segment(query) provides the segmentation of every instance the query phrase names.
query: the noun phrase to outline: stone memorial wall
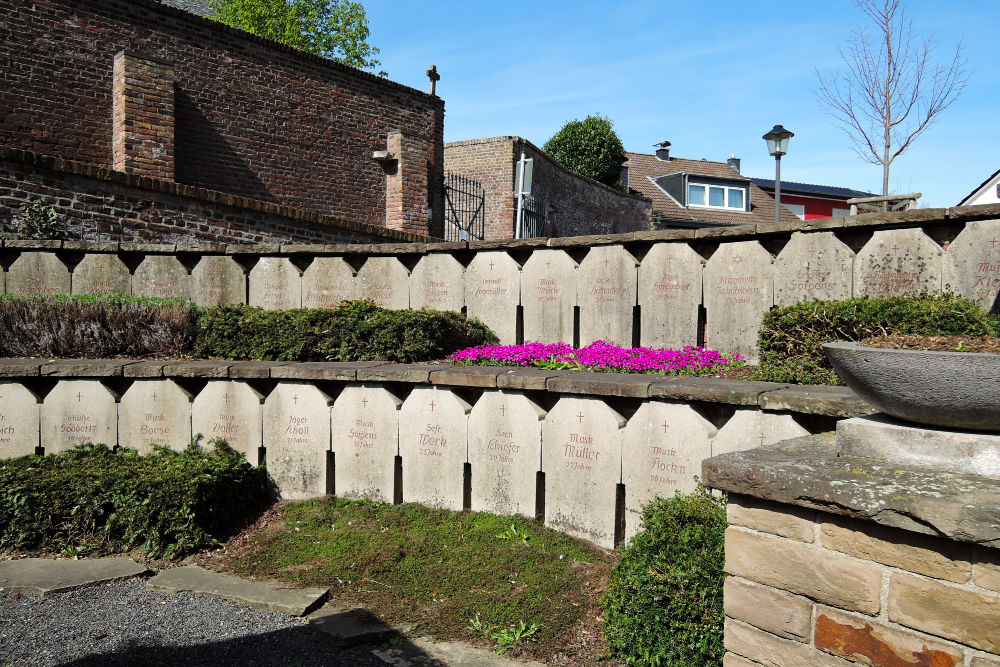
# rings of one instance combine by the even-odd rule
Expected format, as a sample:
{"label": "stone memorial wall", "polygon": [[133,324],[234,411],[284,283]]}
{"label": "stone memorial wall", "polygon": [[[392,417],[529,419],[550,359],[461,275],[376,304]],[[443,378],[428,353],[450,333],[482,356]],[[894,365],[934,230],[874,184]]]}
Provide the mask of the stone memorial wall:
{"label": "stone memorial wall", "polygon": [[477,254],[466,269],[464,282],[466,311],[469,317],[476,318],[483,322],[497,334],[501,344],[517,344],[517,308],[520,302],[521,275],[519,265],[505,252],[482,252]]}
{"label": "stone memorial wall", "polygon": [[54,252],[22,252],[7,271],[5,293],[20,295],[51,295],[71,293],[71,277],[68,268]]}
{"label": "stone memorial wall", "polygon": [[886,230],[876,231],[872,238],[858,254],[854,263],[854,296],[885,297],[915,295],[925,292],[937,293],[941,291],[942,269],[942,249],[936,242],[920,230]]}
{"label": "stone memorial wall", "polygon": [[382,502],[392,502],[394,498],[395,457],[399,454],[399,412],[403,402],[391,392],[381,387],[360,385],[346,387],[335,401],[332,410],[331,432],[332,450],[335,455],[335,480],[334,489],[337,495],[352,498],[366,498]]}
{"label": "stone memorial wall", "polygon": [[418,262],[410,275],[409,288],[409,307],[415,309],[425,308],[430,309],[461,312],[464,302],[464,287],[463,278],[464,268],[452,255],[436,253],[424,256]]}
{"label": "stone memorial wall", "polygon": [[395,257],[379,257],[369,257],[356,275],[355,286],[355,298],[365,298],[370,299],[383,308],[398,310],[409,308],[409,272],[403,264]]}
{"label": "stone memorial wall", "polygon": [[191,395],[171,380],[136,380],[121,396],[118,423],[118,445],[136,448],[142,454],[151,453],[155,445],[162,445],[179,451],[187,447],[191,440]]}
{"label": "stone memorial wall", "polygon": [[132,293],[137,296],[160,298],[176,298],[189,299],[191,295],[190,276],[187,270],[177,257],[166,255],[150,255],[144,258],[133,274],[131,282]]}
{"label": "stone memorial wall", "polygon": [[521,298],[524,325],[523,340],[547,343],[566,342],[572,343],[574,338],[574,309],[577,304],[576,263],[564,250],[535,250],[522,268],[521,283]]}
{"label": "stone memorial wall", "polygon": [[98,254],[88,253],[73,270],[71,280],[71,288],[72,294],[109,294],[117,292],[128,295],[131,291],[131,275],[127,267],[117,256],[109,254]]}
{"label": "stone memorial wall", "polygon": [[577,291],[580,314],[580,345],[584,346],[598,340],[624,347],[631,347],[633,340],[633,313],[637,297],[637,260],[621,246],[599,246],[591,249],[577,270]]}
{"label": "stone memorial wall", "polygon": [[249,305],[271,310],[287,310],[301,307],[302,287],[301,271],[286,257],[262,257],[251,270],[249,276]]}
{"label": "stone memorial wall", "polygon": [[355,299],[355,274],[350,265],[341,257],[316,257],[302,275],[302,308],[333,308],[342,301]]}
{"label": "stone memorial wall", "polygon": [[642,346],[661,347],[676,349],[698,344],[698,310],[702,300],[702,277],[704,260],[686,244],[673,244],[661,243],[653,246],[641,262],[638,275],[638,300],[641,316],[640,323]]}
{"label": "stone memorial wall", "polygon": [[328,474],[330,447],[330,397],[314,385],[295,383],[278,384],[266,398],[263,411],[263,440],[267,458],[267,469],[281,499],[300,499],[325,495],[333,483]]}
{"label": "stone memorial wall", "polygon": [[410,393],[400,409],[399,451],[403,466],[403,501],[414,502],[442,509],[459,510],[463,509],[464,479],[464,467],[468,459],[468,416],[472,406],[450,391],[418,387]]}
{"label": "stone memorial wall", "polygon": [[705,345],[710,348],[731,353],[739,353],[751,362],[755,362],[757,358],[757,332],[764,315],[773,306],[773,267],[771,254],[756,240],[722,244],[707,262],[704,273],[704,304],[706,311]]}
{"label": "stone memorial wall", "polygon": [[247,302],[247,277],[245,269],[230,256],[210,256],[201,257],[191,273],[191,300],[200,306],[243,304]]}
{"label": "stone memorial wall", "polygon": [[[80,444],[99,443],[112,447],[118,444],[118,397],[98,380],[61,380],[44,398],[40,413],[40,440],[46,454],[69,450]],[[31,438],[31,434],[23,433],[25,437]],[[27,447],[26,443],[14,447]]]}
{"label": "stone memorial wall", "polygon": [[37,395],[22,384],[17,382],[0,381],[0,458],[11,458],[35,453],[35,449],[39,446],[39,437],[40,401]]}
{"label": "stone memorial wall", "polygon": [[264,396],[246,383],[213,379],[207,383],[194,399],[191,411],[191,430],[194,435],[202,435],[205,443],[217,438],[224,440],[234,449],[243,453],[250,465],[259,465],[259,452],[263,444],[262,426],[263,422],[262,407]]}

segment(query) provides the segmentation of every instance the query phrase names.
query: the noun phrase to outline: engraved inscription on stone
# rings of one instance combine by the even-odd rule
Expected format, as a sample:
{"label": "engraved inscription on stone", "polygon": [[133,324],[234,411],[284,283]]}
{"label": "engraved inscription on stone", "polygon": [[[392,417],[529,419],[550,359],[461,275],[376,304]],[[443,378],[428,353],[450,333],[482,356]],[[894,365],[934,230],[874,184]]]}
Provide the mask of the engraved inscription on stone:
{"label": "engraved inscription on stone", "polygon": [[451,392],[434,388],[417,387],[413,390],[403,403],[400,414],[399,448],[403,470],[403,500],[439,508],[459,511],[463,509],[463,467],[467,460],[468,416],[472,406]]}
{"label": "engraved inscription on stone", "polygon": [[403,402],[384,388],[376,386],[355,385],[346,387],[336,399],[331,414],[331,432],[332,448],[335,455],[335,492],[340,497],[365,498],[381,502],[392,502],[394,497],[394,468],[399,442],[399,411]]}
{"label": "engraved inscription on stone", "polygon": [[847,245],[837,239],[833,232],[820,232],[810,233],[794,232],[789,241],[775,259],[774,270],[774,299],[777,306],[786,306],[814,300],[836,300],[850,298],[852,294],[854,253]]}
{"label": "engraved inscription on stone", "polygon": [[249,276],[249,305],[260,307],[267,310],[279,310],[292,309],[301,307],[301,295],[302,283],[300,271],[287,257],[262,257],[251,270]]}
{"label": "engraved inscription on stone", "polygon": [[11,458],[35,453],[35,449],[39,444],[40,409],[38,396],[18,382],[0,381],[0,459]]}
{"label": "engraved inscription on stone", "polygon": [[640,306],[640,340],[642,346],[680,349],[688,345],[696,345],[698,338],[698,309],[701,303],[703,259],[685,243],[661,243],[653,246],[641,262],[639,270],[638,293],[638,302]]}
{"label": "engraved inscription on stone", "polygon": [[631,347],[633,331],[633,311],[637,301],[637,261],[621,245],[593,247],[577,269],[577,297],[580,310],[580,343],[584,347],[597,339],[620,346]]}
{"label": "engraved inscription on stone", "polygon": [[735,451],[743,451],[793,438],[809,435],[808,431],[798,424],[791,415],[765,412],[753,409],[742,409],[736,411],[734,415],[718,432],[712,440],[712,456]]}
{"label": "engraved inscription on stone", "polygon": [[118,408],[116,395],[97,380],[66,380],[60,382],[45,396],[41,409],[40,419],[41,442],[47,454],[68,450],[79,444],[90,443],[100,443],[112,447],[118,443],[117,436]]}
{"label": "engraved inscription on stone", "polygon": [[204,306],[239,304],[247,303],[247,279],[245,269],[230,256],[206,256],[201,259],[191,272],[191,298],[197,305]]}
{"label": "engraved inscription on stone", "polygon": [[191,440],[191,395],[171,380],[136,380],[121,396],[118,425],[118,443],[122,446],[135,448],[141,454],[152,453],[154,445],[163,445],[179,451],[187,447]]}
{"label": "engraved inscription on stone", "polygon": [[434,253],[423,256],[417,263],[410,276],[410,308],[417,309],[424,308],[460,312],[464,304],[464,294],[463,281],[464,267],[450,254]]}
{"label": "engraved inscription on stone", "polygon": [[328,489],[327,460],[330,449],[330,397],[313,385],[297,383],[283,383],[277,385],[265,400],[263,430],[267,472],[281,499],[303,499],[325,495]]}
{"label": "engraved inscription on stone", "polygon": [[506,515],[519,514],[532,518],[535,514],[536,480],[541,462],[541,422],[546,412],[535,403],[523,395],[494,391],[486,391],[472,409],[469,422],[469,460],[471,467],[471,510]]}
{"label": "engraved inscription on stone", "polygon": [[162,298],[176,298],[189,299],[191,294],[190,285],[190,276],[184,266],[176,257],[167,255],[148,255],[138,266],[132,278],[132,293],[139,296]]}
{"label": "engraved inscription on stone", "polygon": [[355,288],[358,299],[365,298],[370,299],[383,308],[399,310],[409,308],[409,272],[396,257],[369,257],[357,273]]}
{"label": "engraved inscription on stone", "polygon": [[247,383],[222,380],[210,380],[194,399],[192,409],[192,432],[203,436],[202,445],[216,438],[224,440],[234,449],[243,453],[250,464],[256,467],[259,463],[258,451],[262,444],[262,405],[264,397]]}
{"label": "engraved inscription on stone", "polygon": [[854,266],[854,296],[884,297],[910,295],[916,295],[923,292],[940,293],[942,284],[942,252],[938,244],[919,229],[878,230],[856,256]]}
{"label": "engraved inscription on stone", "polygon": [[302,279],[302,308],[335,308],[340,302],[355,300],[355,281],[353,269],[342,257],[316,257],[304,272]]}
{"label": "engraved inscription on stone", "polygon": [[467,315],[480,320],[496,333],[501,343],[507,345],[516,343],[516,315],[520,297],[521,278],[519,265],[505,252],[488,251],[478,253],[466,269],[464,283]]}
{"label": "engraved inscription on stone", "polygon": [[706,347],[728,354],[739,353],[751,363],[757,362],[757,337],[759,327],[764,315],[773,304],[773,267],[771,255],[756,241],[722,243],[706,264],[704,275],[704,303],[706,310]]}
{"label": "engraved inscription on stone", "polygon": [[573,319],[574,307],[577,303],[576,264],[564,250],[535,250],[523,266],[521,274],[521,285],[524,326],[524,340],[547,343],[564,342],[573,344]]}
{"label": "engraved inscription on stone", "polygon": [[993,313],[1000,313],[1000,220],[969,221],[963,230],[949,246],[944,254],[944,283],[954,292],[976,301],[987,311]]}
{"label": "engraved inscription on stone", "polygon": [[562,397],[548,414],[543,423],[542,469],[545,474],[545,524],[553,528],[609,548],[614,548],[614,522],[616,490],[621,477],[622,451],[622,430],[626,420],[600,399]]}
{"label": "engraved inscription on stone", "polygon": [[7,274],[6,293],[22,295],[35,294],[45,295],[69,294],[71,289],[71,280],[70,273],[65,264],[59,259],[55,253],[47,252],[23,252],[12,264]]}
{"label": "engraved inscription on stone", "polygon": [[130,294],[131,288],[131,276],[128,269],[122,261],[115,255],[104,253],[88,253],[76,266],[73,270],[71,280],[72,294],[110,294],[115,293]]}

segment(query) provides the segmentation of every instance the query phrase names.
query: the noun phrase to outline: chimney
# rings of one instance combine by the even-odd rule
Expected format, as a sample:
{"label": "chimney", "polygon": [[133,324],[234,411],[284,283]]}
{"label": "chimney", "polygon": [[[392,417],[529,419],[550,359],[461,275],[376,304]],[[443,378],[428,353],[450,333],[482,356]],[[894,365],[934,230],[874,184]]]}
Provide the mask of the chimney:
{"label": "chimney", "polygon": [[657,159],[661,161],[669,161],[669,149],[671,142],[664,140],[654,145],[656,148],[655,154]]}
{"label": "chimney", "polygon": [[727,161],[728,166],[733,169],[738,173],[740,173],[741,159],[736,157],[734,152]]}

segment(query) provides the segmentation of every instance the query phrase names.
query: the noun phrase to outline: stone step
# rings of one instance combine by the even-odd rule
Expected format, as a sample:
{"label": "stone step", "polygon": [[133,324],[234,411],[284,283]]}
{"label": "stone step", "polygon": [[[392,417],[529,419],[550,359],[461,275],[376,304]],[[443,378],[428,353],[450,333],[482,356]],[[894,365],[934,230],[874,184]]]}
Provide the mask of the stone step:
{"label": "stone step", "polygon": [[147,568],[126,557],[76,560],[64,560],[33,558],[6,561],[0,562],[0,590],[44,595],[83,588],[100,584],[138,576],[148,573]]}
{"label": "stone step", "polygon": [[526,665],[530,667],[542,667],[542,663],[534,661],[522,661],[503,655],[499,655],[492,651],[459,642],[442,641],[438,642],[426,637],[404,641],[400,646],[373,650],[372,654],[393,667],[522,667]]}

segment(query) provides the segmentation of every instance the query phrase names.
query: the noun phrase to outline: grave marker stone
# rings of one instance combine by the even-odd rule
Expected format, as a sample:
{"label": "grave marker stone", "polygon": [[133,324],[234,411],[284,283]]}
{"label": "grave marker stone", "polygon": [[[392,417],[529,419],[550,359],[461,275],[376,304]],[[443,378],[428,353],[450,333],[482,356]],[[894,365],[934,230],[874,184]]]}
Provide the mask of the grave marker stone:
{"label": "grave marker stone", "polygon": [[546,417],[542,429],[542,469],[545,474],[545,524],[574,536],[589,540],[607,548],[614,548],[615,526],[615,510],[617,486],[621,478],[622,430],[626,420],[600,399],[562,397]]}
{"label": "grave marker stone", "polygon": [[577,304],[576,293],[576,262],[563,250],[546,249],[534,251],[524,265],[521,274],[521,284],[524,327],[524,340],[547,343],[564,342],[572,345],[574,333],[574,308]]}
{"label": "grave marker stone", "polygon": [[1000,220],[980,220],[967,222],[961,233],[952,241],[944,255],[944,282],[953,291],[979,303],[983,309],[994,314],[1000,312]]}
{"label": "grave marker stone", "polygon": [[629,421],[623,432],[622,480],[625,486],[626,512],[625,516],[626,540],[630,539],[641,527],[641,509],[655,497],[672,498],[676,492],[689,493],[697,487],[694,476],[701,476],[701,461],[712,456],[711,441],[717,430],[711,423],[687,405],[649,401],[643,403]]}
{"label": "grave marker stone", "polygon": [[638,301],[640,308],[640,329],[641,345],[651,347],[662,347],[680,349],[688,345],[696,345],[698,340],[698,309],[701,304],[703,259],[685,243],[661,243],[653,246],[641,262],[638,275]]}
{"label": "grave marker stone", "polygon": [[69,294],[71,290],[71,277],[68,269],[55,253],[49,252],[22,252],[10,267],[7,273],[6,284],[7,293],[21,295],[35,294],[44,295]]}
{"label": "grave marker stone", "polygon": [[419,260],[411,273],[409,282],[410,294],[410,308],[416,309],[423,308],[460,312],[464,304],[464,291],[463,286],[464,268],[452,255],[441,253],[427,254]]}
{"label": "grave marker stone", "polygon": [[18,382],[0,381],[0,459],[12,458],[35,453],[35,448],[39,445],[40,409],[40,399],[36,394]]}
{"label": "grave marker stone", "polygon": [[503,515],[519,514],[528,517],[535,516],[536,474],[541,468],[541,421],[545,416],[545,410],[523,395],[498,391],[486,391],[473,407],[469,420],[469,461],[471,465],[471,511],[485,511]]}
{"label": "grave marker stone", "polygon": [[234,449],[243,453],[250,464],[256,467],[259,463],[259,448],[263,445],[262,422],[264,397],[247,383],[222,380],[210,380],[194,399],[192,407],[192,433],[204,435],[203,444],[215,438],[223,439]]}
{"label": "grave marker stone", "polygon": [[292,309],[301,307],[302,280],[299,270],[287,257],[261,257],[249,273],[249,305],[271,310],[279,310]]}
{"label": "grave marker stone", "polygon": [[706,310],[706,347],[725,353],[740,353],[751,363],[757,362],[757,335],[763,316],[773,304],[773,268],[771,255],[755,240],[721,244],[706,264],[704,275],[704,303]]}
{"label": "grave marker stone", "polygon": [[334,403],[331,415],[331,433],[332,449],[335,455],[335,490],[338,497],[365,498],[381,502],[392,503],[394,498],[394,475],[395,457],[399,450],[399,411],[403,402],[387,390],[379,386],[353,385],[345,388]]}
{"label": "grave marker stone", "polygon": [[283,383],[277,385],[266,399],[264,405],[263,430],[267,472],[275,486],[281,499],[303,499],[325,495],[328,489],[327,466],[330,447],[330,397],[311,384]]}
{"label": "grave marker stone", "polygon": [[774,305],[785,306],[816,300],[837,300],[850,298],[853,290],[853,268],[855,253],[831,232],[806,233],[794,232],[789,241],[775,259],[774,268]]}
{"label": "grave marker stone", "polygon": [[585,346],[598,339],[624,347],[631,347],[633,340],[633,311],[637,301],[637,260],[620,245],[593,247],[581,263],[577,273],[577,298],[580,309],[580,345]]}
{"label": "grave marker stone", "polygon": [[154,443],[179,451],[187,447],[191,440],[191,395],[171,380],[135,380],[121,397],[118,424],[118,444],[134,448],[141,454],[152,453]]}
{"label": "grave marker stone", "polygon": [[467,460],[468,446],[468,416],[472,406],[451,392],[434,388],[416,387],[405,400],[400,411],[400,426],[399,449],[402,460],[403,500],[438,508],[458,511],[463,510],[464,464]]}
{"label": "grave marker stone", "polygon": [[302,308],[335,308],[341,301],[355,300],[355,281],[353,269],[342,257],[316,257],[305,271],[302,278]]}
{"label": "grave marker stone", "polygon": [[175,256],[167,255],[148,255],[138,266],[132,278],[132,293],[137,296],[164,298],[176,298],[189,299],[191,294],[190,276],[184,266]]}
{"label": "grave marker stone", "polygon": [[244,304],[247,300],[247,277],[244,268],[230,256],[203,256],[191,272],[191,298],[197,305],[206,306],[237,304]]}
{"label": "grave marker stone", "polygon": [[40,414],[41,443],[47,454],[69,450],[78,444],[89,443],[100,443],[112,447],[117,444],[118,408],[116,397],[107,387],[95,380],[60,380],[44,399]]}
{"label": "grave marker stone", "polygon": [[854,264],[854,296],[884,297],[910,295],[916,295],[923,292],[940,293],[942,284],[942,252],[938,244],[919,229],[876,230],[870,240],[856,256]]}
{"label": "grave marker stone", "polygon": [[115,255],[104,253],[88,253],[73,270],[71,278],[71,288],[73,294],[111,294],[116,292],[127,295],[131,293],[131,276],[128,269],[122,261]]}
{"label": "grave marker stone", "polygon": [[358,272],[355,285],[356,298],[367,298],[372,300],[379,306],[389,309],[407,309],[409,305],[409,273],[402,263],[395,257],[369,257]]}
{"label": "grave marker stone", "polygon": [[791,415],[765,412],[754,409],[742,409],[736,411],[733,417],[721,428],[712,440],[712,456],[735,451],[743,451],[797,437],[809,435],[808,431],[798,424]]}
{"label": "grave marker stone", "polygon": [[506,252],[478,252],[466,269],[464,284],[467,316],[477,318],[495,332],[501,343],[505,345],[516,344],[517,326],[517,308],[520,297],[520,267]]}

